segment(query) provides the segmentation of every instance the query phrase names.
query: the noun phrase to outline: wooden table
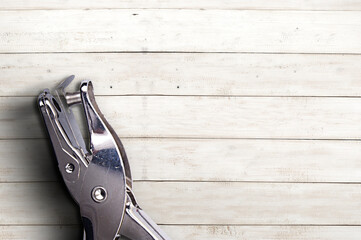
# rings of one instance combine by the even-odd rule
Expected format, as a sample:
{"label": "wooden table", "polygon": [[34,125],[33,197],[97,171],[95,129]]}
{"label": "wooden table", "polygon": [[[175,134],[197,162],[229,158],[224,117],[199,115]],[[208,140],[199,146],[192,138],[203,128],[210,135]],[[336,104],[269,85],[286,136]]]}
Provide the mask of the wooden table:
{"label": "wooden table", "polygon": [[142,207],[175,240],[231,240],[287,239],[308,240],[361,240],[361,0],[240,1],[223,0],[168,0],[134,1],[0,0],[0,239],[52,240],[81,239],[81,229],[78,211],[62,183],[35,103],[36,97],[42,89],[52,87],[71,74],[77,75],[77,82],[83,79],[93,80],[99,105],[123,141],[129,156],[135,181],[134,190]]}

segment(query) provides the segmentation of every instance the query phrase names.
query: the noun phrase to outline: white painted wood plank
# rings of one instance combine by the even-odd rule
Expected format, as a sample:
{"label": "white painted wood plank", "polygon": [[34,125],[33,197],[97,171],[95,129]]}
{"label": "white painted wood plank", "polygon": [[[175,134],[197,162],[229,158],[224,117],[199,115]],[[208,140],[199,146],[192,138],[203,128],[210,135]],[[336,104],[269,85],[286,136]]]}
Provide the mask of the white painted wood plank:
{"label": "white painted wood plank", "polygon": [[34,225],[41,225],[80,224],[80,215],[75,203],[71,198],[62,183],[55,182],[51,183],[4,183],[0,184],[1,193],[6,193],[7,197],[0,200],[0,225],[10,225],[14,224],[21,225],[25,225],[29,224]]}
{"label": "white painted wood plank", "polygon": [[347,240],[359,240],[361,235],[361,231],[359,227],[341,227],[297,226],[166,226],[161,226],[173,239],[203,240],[215,239],[220,240],[298,240],[338,240],[342,239]]}
{"label": "white painted wood plank", "polygon": [[[361,196],[361,184],[316,184],[272,183],[188,182],[136,182],[133,187],[138,200],[145,211],[159,224],[204,224],[208,225],[215,224],[243,224],[252,225],[256,224],[275,225],[360,225],[361,204],[359,200]],[[78,212],[71,199],[66,197],[65,189],[59,187],[59,183],[1,183],[0,188],[1,192],[6,194],[6,198],[0,198],[0,224],[20,225],[33,224],[79,224]]]}
{"label": "white painted wood plank", "polygon": [[131,1],[103,0],[104,1],[88,0],[69,1],[63,0],[35,0],[31,1],[21,0],[2,0],[0,3],[0,9],[72,9],[76,8],[85,9],[110,8],[158,8],[193,9],[278,9],[301,10],[361,10],[361,2],[358,0],[345,0],[341,1],[337,0],[330,0],[326,1],[322,0],[314,0],[310,1],[304,0],[276,0],[272,1],[262,0],[245,1],[227,0],[199,0],[195,1],[189,0],[178,1],[174,0],[139,0]]}
{"label": "white painted wood plank", "polygon": [[146,54],[136,53],[106,53],[90,53],[86,54],[79,53],[75,54],[8,54],[0,55],[0,96],[36,96],[44,87],[53,88],[63,79],[71,74],[77,74],[77,82],[81,79],[92,79],[96,87],[96,95],[132,95],[136,94],[151,95],[238,95],[287,96],[361,96],[361,55],[313,55],[303,54],[299,55],[291,54],[215,54],[204,53],[200,54],[188,53],[166,54],[150,53]]}
{"label": "white painted wood plank", "polygon": [[[286,240],[290,239],[299,240],[341,240],[359,240],[361,233],[361,227],[339,226],[258,226],[185,226],[163,225],[161,227],[173,240],[207,240],[211,239],[224,240]],[[80,226],[0,226],[0,238],[10,240],[48,240],[81,239]]]}
{"label": "white painted wood plank", "polygon": [[[361,185],[335,184],[286,184],[235,183],[226,182],[222,183],[155,183],[150,186],[146,183],[138,183],[134,189],[141,204],[155,220],[160,223],[183,224],[265,224],[333,224],[337,225],[348,224],[360,225],[361,204],[358,200],[361,194]],[[162,212],[166,217],[161,216]]]}
{"label": "white painted wood plank", "polygon": [[0,239],[13,240],[50,240],[48,239],[57,240],[65,240],[63,239],[72,240],[81,239],[81,230],[80,226],[0,226]]}
{"label": "white painted wood plank", "polygon": [[[134,180],[147,180],[202,181],[264,181],[287,182],[361,182],[361,147],[359,142],[351,141],[302,141],[276,140],[196,139],[122,139],[129,159]],[[45,181],[58,181],[59,177],[55,157],[51,155],[47,140],[0,140],[0,182]]]}
{"label": "white painted wood plank", "polygon": [[52,11],[20,11],[0,11],[0,52],[83,52],[124,51],[174,51],[197,52],[261,52],[298,53],[361,53],[361,13],[349,11],[322,12],[304,11],[247,11],[225,10],[130,10],[56,10]]}
{"label": "white painted wood plank", "polygon": [[[103,97],[99,96],[97,100],[101,109],[112,126],[118,133],[120,137],[174,137],[197,138],[281,138],[304,139],[359,139],[361,135],[361,98],[324,98],[302,97],[197,97],[162,97],[154,96],[138,97],[134,96],[118,97],[114,96]],[[43,124],[35,104],[36,97],[1,97],[0,102],[0,138],[44,138]]]}

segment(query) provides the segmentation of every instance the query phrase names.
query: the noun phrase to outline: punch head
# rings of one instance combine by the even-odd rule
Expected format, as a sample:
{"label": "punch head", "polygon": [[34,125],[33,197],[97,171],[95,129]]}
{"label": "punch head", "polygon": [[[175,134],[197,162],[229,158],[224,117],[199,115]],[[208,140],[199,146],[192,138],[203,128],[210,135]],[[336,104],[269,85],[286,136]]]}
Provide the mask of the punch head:
{"label": "punch head", "polygon": [[[79,92],[67,93],[65,89],[75,77],[71,76],[60,84],[53,95],[47,89],[38,97],[38,104],[51,140],[57,159],[60,172],[70,193],[80,208],[84,229],[84,240],[112,240],[124,235],[127,239],[136,240],[166,240],[170,239],[161,230],[140,208],[136,202],[132,189],[132,179],[128,160],[122,143],[101,112],[95,100],[92,82],[84,81],[80,84]],[[83,109],[90,138],[87,149],[78,124],[71,110],[74,105],[80,105]]]}
{"label": "punch head", "polygon": [[[71,134],[71,130],[72,126],[69,125],[68,117],[65,109],[61,107],[60,99],[55,98],[46,88],[43,93],[39,95],[38,101],[38,105],[42,114],[46,128],[48,132],[53,148],[58,160],[59,169],[68,188],[71,189],[75,188],[79,179],[81,169],[87,162],[84,155],[79,150],[79,146],[75,145],[76,141],[73,134]],[[67,174],[67,166],[71,165],[73,168],[72,174]]]}

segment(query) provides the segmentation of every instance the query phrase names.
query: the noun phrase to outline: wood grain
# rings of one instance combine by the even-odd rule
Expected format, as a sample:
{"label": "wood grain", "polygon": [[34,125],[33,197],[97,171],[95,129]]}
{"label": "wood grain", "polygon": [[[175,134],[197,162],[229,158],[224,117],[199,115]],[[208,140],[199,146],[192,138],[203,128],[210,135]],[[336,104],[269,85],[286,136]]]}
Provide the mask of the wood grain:
{"label": "wood grain", "polygon": [[86,53],[78,53],[76,54],[2,54],[0,64],[1,73],[0,78],[0,96],[36,96],[44,87],[53,88],[63,79],[72,74],[76,74],[76,81],[83,79],[91,79],[95,86],[96,95],[207,95],[230,96],[361,96],[361,83],[360,79],[361,71],[361,55],[357,55],[267,54],[174,53]]}
{"label": "wood grain", "polygon": [[247,11],[225,10],[141,10],[86,10],[21,11],[21,15],[16,11],[0,11],[0,52],[10,53],[15,52],[106,52],[133,51],[146,52],[150,51],[191,52],[238,52],[279,53],[341,53],[360,54],[361,16],[358,12],[348,11],[322,12],[306,11]]}
{"label": "wood grain", "polygon": [[171,8],[180,9],[271,9],[294,10],[361,10],[361,2],[358,0],[345,0],[341,1],[335,0],[330,0],[326,1],[320,0],[314,0],[310,1],[304,0],[276,0],[272,1],[262,0],[245,1],[225,0],[199,0],[195,1],[189,0],[178,1],[174,0],[139,0],[129,1],[105,0],[101,1],[91,0],[80,0],[76,1],[54,0],[50,1],[44,0],[32,0],[34,1],[19,0],[15,1],[11,0],[2,0],[0,3],[0,9],[78,9],[76,8],[85,9],[112,8],[148,8],[167,9]]}
{"label": "wood grain", "polygon": [[[233,224],[244,225],[352,225],[360,225],[361,204],[359,200],[361,196],[361,184],[306,184],[284,183],[194,182],[190,183],[178,182],[135,182],[134,189],[138,201],[145,211],[159,224],[183,224],[228,225]],[[78,211],[73,200],[67,197],[66,190],[57,183],[0,183],[0,191],[6,194],[6,198],[0,198],[0,224],[16,225],[73,224],[79,224]]]}
{"label": "wood grain", "polygon": [[[361,182],[361,150],[360,143],[355,141],[343,141],[255,140],[247,139],[243,140],[231,139],[226,140],[220,139],[169,139],[122,139],[130,161],[133,178],[137,181],[227,181],[296,182]],[[0,140],[0,182],[51,181],[59,181],[59,176],[55,157],[51,154],[48,140]]]}
{"label": "wood grain", "polygon": [[220,0],[178,1],[170,0],[128,1],[4,0],[0,2],[0,150],[0,233],[0,239],[46,240],[80,239],[81,231],[79,211],[61,181],[35,102],[40,90],[53,87],[68,75],[75,74],[81,79],[93,79],[100,107],[125,144],[135,181],[134,190],[141,207],[174,239],[265,240],[359,240],[361,235],[361,160],[360,140],[361,100],[360,64],[361,60],[361,0],[302,0],[248,1]]}
{"label": "wood grain", "polygon": [[[122,97],[112,96],[110,97],[98,97],[97,100],[102,111],[120,137],[155,137],[210,138],[269,138],[314,139],[359,139],[361,131],[361,98],[325,98],[303,97],[190,97],[175,96],[171,97],[146,96],[142,97],[136,96],[128,96]],[[0,102],[0,138],[45,138],[42,121],[35,105],[35,97],[1,97]]]}
{"label": "wood grain", "polygon": [[161,227],[171,235],[172,239],[204,240],[214,239],[221,240],[287,240],[291,239],[296,240],[337,240],[341,239],[348,240],[358,240],[361,233],[361,229],[358,227],[347,227],[303,226],[170,226],[166,225]]}
{"label": "wood grain", "polygon": [[[173,240],[207,240],[211,239],[224,240],[273,240],[285,240],[289,239],[300,240],[337,240],[341,239],[346,240],[358,240],[361,233],[361,227],[339,226],[258,226],[188,226],[162,225],[162,227]],[[66,239],[71,240],[77,240],[81,238],[81,230],[80,226],[0,226],[0,238],[10,240],[30,240],[34,239],[41,240],[62,240]]]}
{"label": "wood grain", "polygon": [[50,240],[48,239],[57,240],[65,240],[63,239],[72,240],[76,240],[81,239],[81,230],[80,226],[0,226],[0,239],[13,240]]}

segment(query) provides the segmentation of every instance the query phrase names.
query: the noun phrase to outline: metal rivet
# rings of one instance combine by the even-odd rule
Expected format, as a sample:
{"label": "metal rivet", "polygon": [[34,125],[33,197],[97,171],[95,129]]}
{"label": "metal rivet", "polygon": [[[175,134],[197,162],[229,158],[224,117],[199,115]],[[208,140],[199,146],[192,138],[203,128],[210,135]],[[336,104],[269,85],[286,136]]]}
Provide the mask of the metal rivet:
{"label": "metal rivet", "polygon": [[81,96],[80,92],[76,92],[72,93],[66,93],[65,96],[66,101],[68,105],[68,106],[77,105],[75,104],[80,104],[82,103]]}
{"label": "metal rivet", "polygon": [[75,168],[73,164],[69,163],[65,166],[66,173],[67,172],[68,173],[72,173],[73,172]]}
{"label": "metal rivet", "polygon": [[95,187],[92,191],[92,197],[94,201],[99,203],[105,201],[107,197],[107,192],[105,188],[98,186],[99,187]]}

